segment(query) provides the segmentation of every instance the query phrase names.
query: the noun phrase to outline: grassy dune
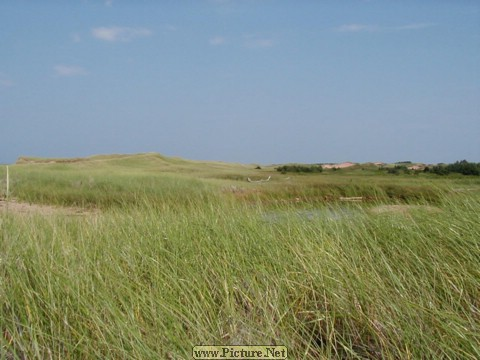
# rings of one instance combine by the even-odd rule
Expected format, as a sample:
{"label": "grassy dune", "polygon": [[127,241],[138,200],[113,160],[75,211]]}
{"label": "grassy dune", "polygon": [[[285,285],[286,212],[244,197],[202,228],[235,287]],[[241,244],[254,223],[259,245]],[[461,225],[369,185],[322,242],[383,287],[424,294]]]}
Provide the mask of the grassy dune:
{"label": "grassy dune", "polygon": [[[435,175],[408,175],[399,176],[387,175],[370,167],[340,170],[336,171],[328,170],[319,175],[303,175],[281,174],[275,171],[275,166],[265,166],[259,170],[255,165],[192,161],[162,156],[154,153],[132,155],[107,155],[73,159],[56,159],[22,158],[11,169],[12,194],[20,200],[38,203],[107,208],[121,204],[135,204],[146,195],[152,201],[162,201],[172,196],[176,199],[185,195],[211,198],[213,194],[255,203],[261,201],[264,205],[298,201],[314,204],[334,201],[341,197],[364,197],[369,200],[409,202],[423,200],[433,202],[439,200],[444,191],[450,191],[455,188],[466,189],[480,185],[478,179],[466,177],[456,177],[442,178]],[[257,180],[264,180],[271,176],[269,183],[256,183]],[[4,168],[0,168],[0,179],[4,178]]]}
{"label": "grassy dune", "polygon": [[[219,163],[199,163],[147,154],[133,157],[107,157],[69,162],[32,162],[12,166],[12,192],[17,199],[54,204],[83,205],[102,209],[84,216],[1,213],[0,218],[0,300],[0,325],[2,332],[0,358],[77,359],[190,359],[192,346],[199,344],[274,344],[288,346],[290,359],[408,359],[431,358],[474,359],[480,358],[480,229],[478,218],[480,210],[480,183],[471,177],[442,179],[424,176],[384,176],[361,171],[303,176],[280,175],[270,168]],[[349,204],[337,200],[341,196],[366,196],[366,202]],[[381,206],[394,204],[403,211],[373,211]],[[272,176],[270,183],[248,183],[245,178],[259,179]]]}

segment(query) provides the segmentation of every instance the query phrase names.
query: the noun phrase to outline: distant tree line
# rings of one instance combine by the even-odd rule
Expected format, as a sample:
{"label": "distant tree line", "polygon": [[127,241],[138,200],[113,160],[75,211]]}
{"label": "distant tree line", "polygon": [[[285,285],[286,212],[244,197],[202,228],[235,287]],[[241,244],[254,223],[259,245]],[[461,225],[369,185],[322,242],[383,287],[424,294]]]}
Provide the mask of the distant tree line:
{"label": "distant tree line", "polygon": [[305,173],[320,173],[324,170],[323,169],[321,165],[282,165],[284,166],[277,167],[276,170],[284,174],[288,172]]}
{"label": "distant tree line", "polygon": [[425,167],[424,172],[437,174],[440,175],[447,175],[451,173],[457,173],[465,175],[473,175],[480,176],[480,163],[474,163],[464,160],[458,161],[452,164],[441,164],[430,167]]}
{"label": "distant tree line", "polygon": [[409,175],[410,171],[405,165],[396,165],[392,168],[386,168],[387,173],[392,174],[398,175],[399,174],[402,172]]}

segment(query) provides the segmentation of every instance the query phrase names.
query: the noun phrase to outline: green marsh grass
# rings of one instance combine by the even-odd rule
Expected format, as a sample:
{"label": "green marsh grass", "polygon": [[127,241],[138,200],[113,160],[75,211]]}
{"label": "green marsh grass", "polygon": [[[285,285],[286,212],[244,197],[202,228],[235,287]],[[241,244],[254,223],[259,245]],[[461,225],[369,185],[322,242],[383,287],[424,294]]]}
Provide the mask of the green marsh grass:
{"label": "green marsh grass", "polygon": [[[233,183],[215,181],[162,174],[152,179],[147,168],[132,174],[94,171],[95,182],[104,181],[109,187],[93,190],[92,204],[102,191],[120,200],[96,205],[104,210],[83,216],[1,213],[0,218],[0,328],[0,358],[55,359],[190,359],[192,347],[199,344],[274,344],[287,346],[291,359],[409,359],[430,358],[475,359],[480,358],[480,228],[478,218],[480,211],[479,191],[455,192],[442,185],[436,196],[433,212],[428,198],[410,199],[418,206],[405,207],[405,211],[373,212],[374,207],[392,204],[379,197],[367,204],[277,202],[273,205],[262,198],[263,187],[248,201],[220,190]],[[35,200],[59,204],[70,203],[71,182],[86,174],[75,168],[66,170],[54,169],[42,173],[32,168],[15,169],[38,177],[33,183],[53,186],[46,192],[38,185]],[[17,177],[13,189],[27,197],[36,191],[22,183],[27,177]],[[299,216],[299,210],[310,208],[325,206],[325,216]],[[89,197],[88,188],[80,188],[77,198]],[[288,195],[288,190],[277,188],[278,192]],[[269,217],[273,211],[280,216]],[[309,177],[300,181],[313,182]]]}
{"label": "green marsh grass", "polygon": [[385,214],[374,216],[359,209],[356,217],[304,219],[290,215],[291,209],[285,208],[286,216],[278,223],[265,221],[261,207],[192,203],[182,208],[158,205],[120,208],[87,217],[43,216],[20,217],[10,214],[1,217],[1,314],[3,355],[14,354],[31,358],[189,358],[192,346],[199,344],[280,344],[288,346],[292,358],[457,358],[474,359],[480,356],[479,340],[480,298],[478,198],[461,197],[447,202],[438,213]]}

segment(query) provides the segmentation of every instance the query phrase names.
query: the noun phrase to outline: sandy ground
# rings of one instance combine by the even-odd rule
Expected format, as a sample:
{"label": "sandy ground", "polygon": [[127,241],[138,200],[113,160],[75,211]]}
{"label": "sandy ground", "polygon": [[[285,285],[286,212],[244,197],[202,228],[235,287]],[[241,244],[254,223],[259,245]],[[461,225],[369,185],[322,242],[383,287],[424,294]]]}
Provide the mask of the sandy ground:
{"label": "sandy ground", "polygon": [[48,205],[32,204],[24,202],[20,202],[14,199],[8,201],[0,200],[0,214],[6,213],[7,211],[16,214],[21,214],[28,215],[32,214],[47,215],[84,215],[93,213],[96,211],[79,208],[71,207],[52,206]]}
{"label": "sandy ground", "polygon": [[331,164],[326,164],[322,165],[322,168],[326,169],[330,169],[334,168],[341,169],[350,167],[356,165],[355,163],[349,162],[343,162],[345,163]]}
{"label": "sandy ground", "polygon": [[442,211],[437,207],[425,205],[381,205],[370,209],[371,213],[377,214],[394,213],[408,214],[410,210],[422,210],[431,213],[437,213]]}

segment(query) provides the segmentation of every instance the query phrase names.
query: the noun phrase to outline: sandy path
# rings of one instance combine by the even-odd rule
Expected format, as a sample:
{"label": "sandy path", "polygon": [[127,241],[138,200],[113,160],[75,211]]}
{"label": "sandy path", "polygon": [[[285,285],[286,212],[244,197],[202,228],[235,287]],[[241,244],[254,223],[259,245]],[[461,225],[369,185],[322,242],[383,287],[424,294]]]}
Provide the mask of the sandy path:
{"label": "sandy path", "polygon": [[0,214],[6,213],[7,211],[16,214],[22,214],[27,215],[31,214],[48,215],[83,215],[90,214],[95,212],[95,210],[89,210],[81,208],[53,206],[49,205],[32,204],[24,202],[20,202],[14,199],[10,200],[11,201],[0,200]]}

